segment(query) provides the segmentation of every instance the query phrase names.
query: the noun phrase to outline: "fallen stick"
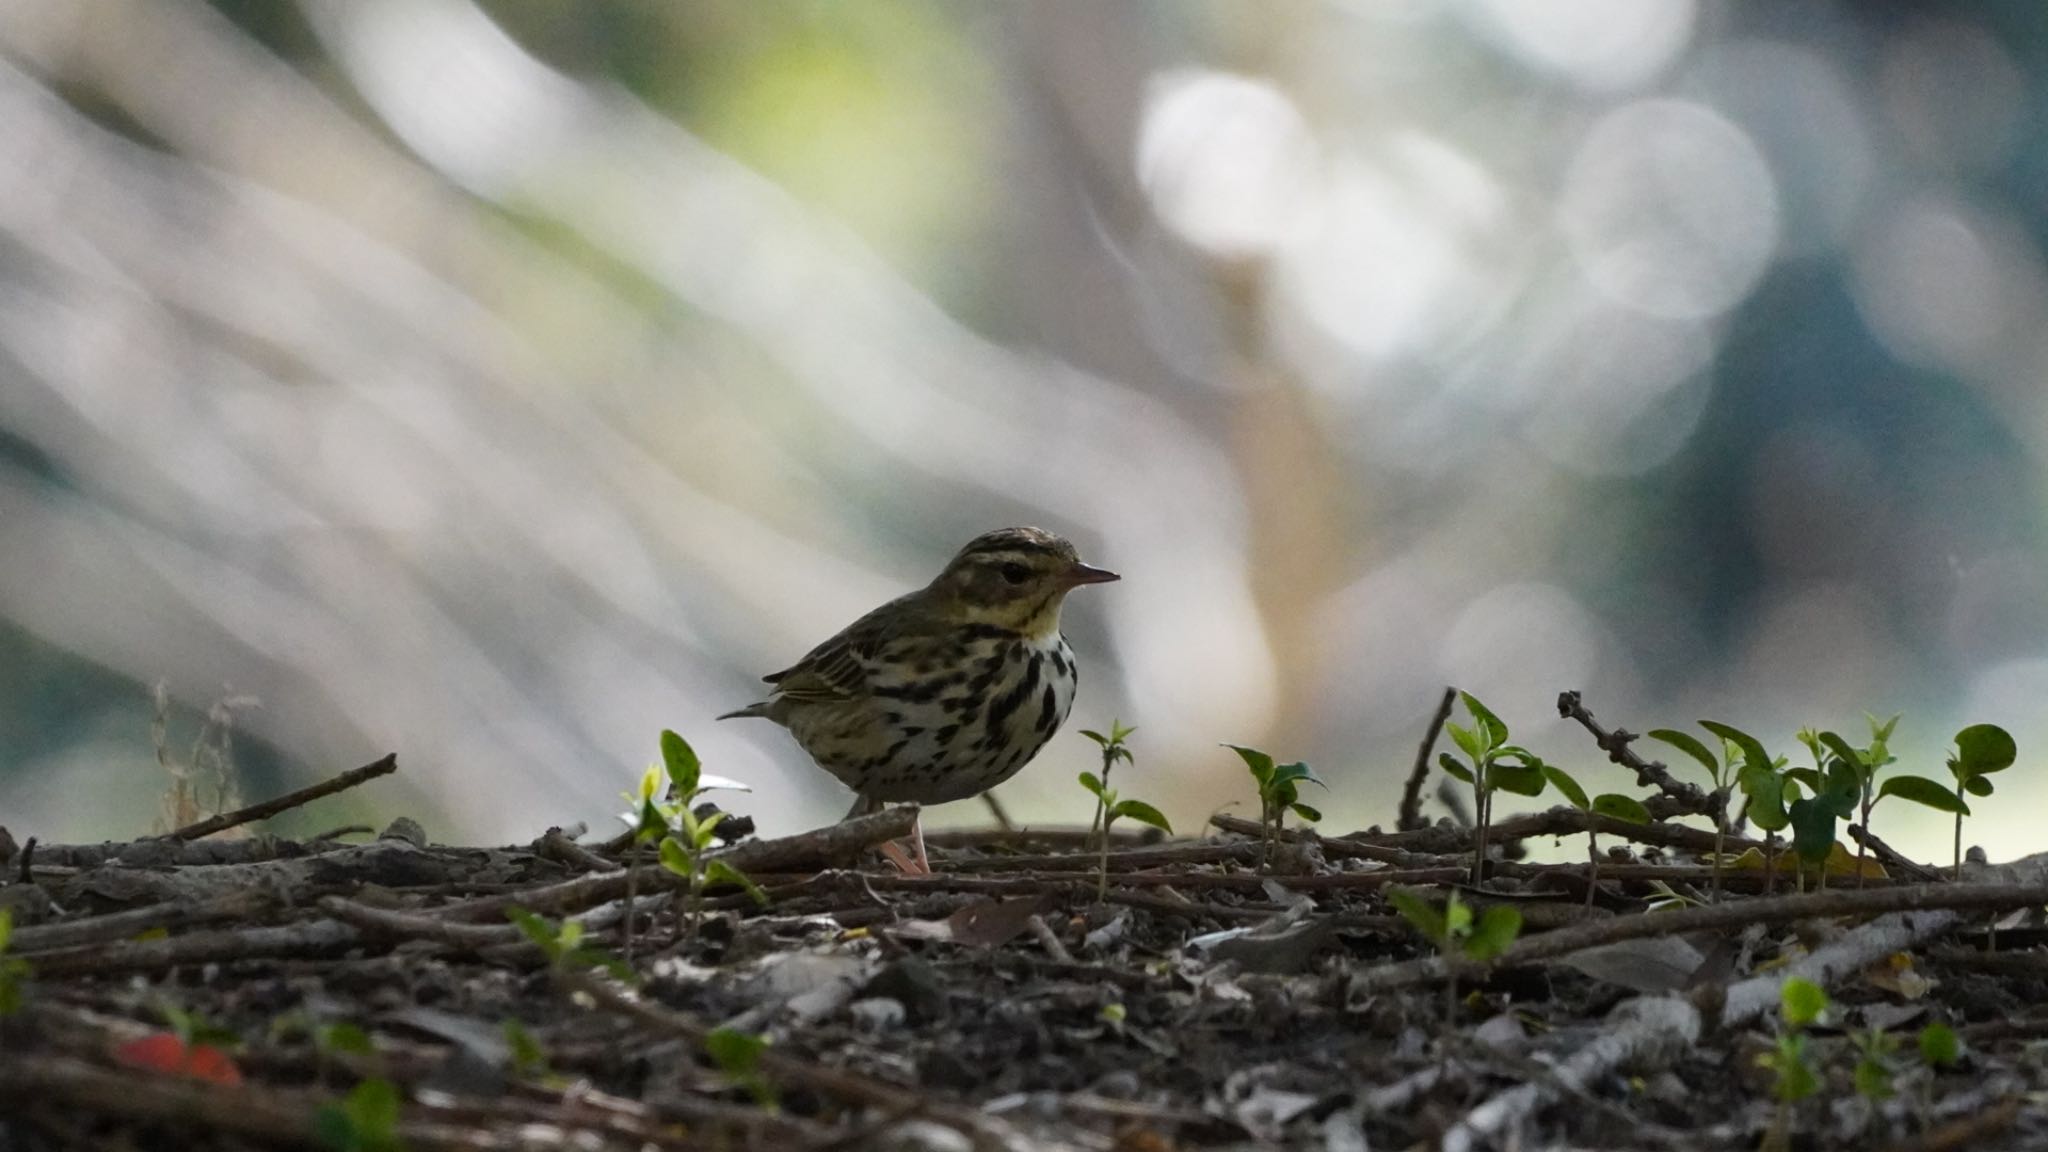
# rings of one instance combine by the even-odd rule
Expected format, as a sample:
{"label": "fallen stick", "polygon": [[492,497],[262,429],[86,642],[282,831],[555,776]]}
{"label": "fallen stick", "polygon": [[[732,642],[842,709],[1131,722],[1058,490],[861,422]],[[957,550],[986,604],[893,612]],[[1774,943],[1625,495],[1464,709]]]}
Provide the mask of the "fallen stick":
{"label": "fallen stick", "polygon": [[[1771,897],[1594,920],[1519,939],[1490,964],[1460,963],[1454,974],[1466,978],[1632,939],[1824,917],[1920,911],[2000,910],[2048,904],[2048,883],[2024,884],[1981,883],[1912,885],[1857,890],[1851,889]],[[1374,968],[1361,974],[1353,987],[1363,993],[1376,993],[1443,979],[1453,974],[1452,966],[1439,955]]]}
{"label": "fallen stick", "polygon": [[69,948],[126,940],[143,932],[254,915],[276,903],[276,897],[268,891],[250,890],[203,901],[172,901],[114,913],[13,929],[9,953],[23,956]]}
{"label": "fallen stick", "polygon": [[247,823],[266,818],[335,793],[355,787],[369,780],[395,772],[396,760],[393,752],[374,762],[289,794],[196,822],[166,834],[165,839],[178,840],[192,840]]}
{"label": "fallen stick", "polygon": [[328,918],[289,925],[186,934],[178,937],[87,946],[37,954],[31,964],[38,977],[71,974],[105,974],[135,971],[160,971],[174,966],[262,958],[339,954],[362,943],[361,933],[351,926]]}
{"label": "fallen stick", "polygon": [[1411,772],[1405,784],[1397,815],[1396,828],[1403,831],[1426,827],[1421,815],[1421,790],[1430,769],[1430,754],[1451,714],[1457,697],[1457,689],[1447,686],[1417,751]]}
{"label": "fallen stick", "polygon": [[[1953,896],[1968,892],[1968,899],[1943,907],[1931,902],[1921,910],[1893,912],[1852,931],[1777,970],[1728,985],[1714,985],[1696,992],[1690,1000],[1669,996],[1640,996],[1623,1002],[1609,1015],[1610,1027],[1560,1062],[1549,1080],[1532,1080],[1493,1096],[1469,1112],[1442,1137],[1441,1152],[1471,1152],[1532,1120],[1538,1111],[1565,1090],[1582,1091],[1625,1065],[1642,1070],[1666,1066],[1689,1050],[1709,1025],[1724,1029],[1757,1018],[1779,1004],[1783,983],[1797,977],[1825,987],[1883,958],[1946,932],[1962,919],[1959,907],[2023,906],[2048,901],[2048,855],[2041,854],[1992,871],[2007,881],[1959,886],[1925,885],[1882,890],[1818,893],[1826,897],[1897,897],[1910,893],[1947,891]],[[1758,906],[1808,898],[1784,897],[1660,915],[1729,910],[1754,911]],[[2001,905],[1988,897],[2003,887],[2014,901]],[[1698,1003],[1720,1006],[1712,1021],[1705,1018]]]}
{"label": "fallen stick", "polygon": [[[905,805],[788,837],[748,842],[710,856],[748,874],[777,872],[845,857],[878,843],[908,835],[917,817],[917,808]],[[541,914],[555,914],[625,897],[629,884],[628,869],[618,869],[518,891],[452,903],[434,911],[435,916],[461,920],[501,919],[508,908],[518,907]],[[638,882],[655,888],[687,886],[687,881],[659,868],[643,868]]]}

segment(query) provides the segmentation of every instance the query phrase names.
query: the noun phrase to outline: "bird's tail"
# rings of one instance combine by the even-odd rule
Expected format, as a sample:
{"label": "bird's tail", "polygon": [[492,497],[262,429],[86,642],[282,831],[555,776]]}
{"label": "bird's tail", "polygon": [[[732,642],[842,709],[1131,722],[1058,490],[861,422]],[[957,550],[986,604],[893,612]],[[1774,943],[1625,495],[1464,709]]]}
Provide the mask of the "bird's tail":
{"label": "bird's tail", "polygon": [[714,719],[720,720],[736,718],[750,718],[754,717],[774,719],[771,710],[771,701],[764,700],[718,716]]}

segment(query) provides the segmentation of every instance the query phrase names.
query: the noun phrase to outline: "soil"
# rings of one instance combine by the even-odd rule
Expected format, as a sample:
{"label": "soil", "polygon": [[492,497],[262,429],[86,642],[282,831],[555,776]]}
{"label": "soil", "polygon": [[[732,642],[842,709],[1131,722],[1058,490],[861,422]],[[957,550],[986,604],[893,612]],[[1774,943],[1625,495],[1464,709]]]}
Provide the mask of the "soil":
{"label": "soil", "polygon": [[[1716,905],[1707,869],[1685,855],[1696,832],[1670,821],[1613,832],[1589,905],[1587,864],[1533,865],[1510,859],[1518,842],[1584,824],[1569,808],[1497,827],[1489,876],[1469,884],[1471,833],[1450,823],[1392,833],[1266,838],[1227,818],[1205,841],[1116,842],[1103,895],[1080,830],[932,836],[932,876],[902,875],[859,847],[902,834],[908,814],[890,812],[805,836],[725,849],[769,897],[713,886],[695,907],[681,884],[652,863],[622,873],[623,846],[578,845],[556,832],[522,847],[431,846],[407,822],[368,842],[182,839],[16,850],[1,831],[20,1008],[0,1021],[0,1150],[226,1148],[1196,1149],[1201,1148],[2030,1148],[2048,1145],[2048,958],[2029,918],[2046,897],[2028,867],[1913,883],[1909,863],[1789,897],[1795,879],[1730,868]],[[1392,887],[1521,914],[1521,937],[1497,963],[1458,963],[1454,984],[1437,949],[1389,905]],[[1812,974],[1831,1002],[1817,1023],[1792,1031],[1778,1013],[1773,972]],[[1764,1058],[1795,1032],[1815,1081],[1804,1098],[1781,1104]],[[505,917],[513,905],[588,925],[574,948],[538,945]],[[1930,1067],[1917,1045],[1931,1023],[1960,1037],[1960,1059]],[[1875,1044],[1884,1075],[1855,1078],[1860,1047]]]}

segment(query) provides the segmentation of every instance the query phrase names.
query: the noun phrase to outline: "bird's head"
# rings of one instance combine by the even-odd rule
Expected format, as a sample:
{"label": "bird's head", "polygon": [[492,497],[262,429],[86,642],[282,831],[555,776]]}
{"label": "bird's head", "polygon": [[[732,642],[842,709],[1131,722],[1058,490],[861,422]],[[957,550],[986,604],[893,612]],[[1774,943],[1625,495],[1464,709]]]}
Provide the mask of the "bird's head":
{"label": "bird's head", "polygon": [[929,587],[936,604],[947,617],[959,623],[982,623],[1036,637],[1057,632],[1060,607],[1066,593],[1080,585],[1119,580],[1118,574],[1082,563],[1074,546],[1063,538],[1036,528],[1009,528],[986,533],[965,545]]}

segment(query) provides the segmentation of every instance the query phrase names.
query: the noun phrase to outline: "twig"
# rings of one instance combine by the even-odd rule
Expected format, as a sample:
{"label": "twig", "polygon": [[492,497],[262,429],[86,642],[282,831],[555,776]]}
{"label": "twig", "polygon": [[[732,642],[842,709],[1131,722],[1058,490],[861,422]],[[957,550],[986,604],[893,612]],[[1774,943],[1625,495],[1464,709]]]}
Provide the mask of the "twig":
{"label": "twig", "polygon": [[537,855],[570,865],[584,872],[609,872],[616,868],[617,864],[576,843],[559,828],[549,828],[532,846]]}
{"label": "twig", "polygon": [[[1113,872],[1185,864],[1199,864],[1256,859],[1261,846],[1255,844],[1186,842],[1177,844],[1130,849],[1108,853],[1095,858]],[[945,866],[949,872],[1018,872],[1065,868],[1078,863],[1077,857],[1070,853],[1029,856],[1000,856],[948,861]]]}
{"label": "twig", "polygon": [[161,970],[181,965],[263,958],[338,954],[360,945],[363,937],[355,928],[330,918],[281,926],[189,934],[177,937],[88,946],[38,954],[33,963],[38,976]]}
{"label": "twig", "polygon": [[1074,960],[1071,954],[1057,935],[1041,915],[1034,915],[1029,918],[1028,924],[1034,936],[1052,960],[1060,963],[1071,964]]}
{"label": "twig", "polygon": [[217,920],[254,916],[276,902],[269,892],[254,890],[231,894],[206,901],[172,901],[110,914],[18,928],[13,933],[9,952],[24,955],[123,940],[154,929],[166,929]]}
{"label": "twig", "polygon": [[[2012,909],[2048,903],[2048,883],[2027,884],[1933,884],[1864,889],[1838,889],[1587,921],[1519,940],[1488,965],[1460,964],[1459,976],[1524,965],[1630,939],[1824,917],[1910,912]],[[1353,986],[1360,992],[1377,992],[1447,978],[1453,970],[1440,955],[1383,966],[1362,973]]]}
{"label": "twig", "polygon": [[1945,878],[1943,873],[1914,861],[1900,853],[1880,838],[1860,825],[1851,824],[1847,826],[1848,834],[1860,844],[1868,848],[1881,864],[1891,871],[1904,874],[1911,879],[1922,882],[1935,882]]}
{"label": "twig", "polygon": [[[1441,1140],[1442,1152],[1473,1152],[1526,1123],[1562,1089],[1580,1090],[1626,1064],[1641,1069],[1660,1068],[1688,1053],[1710,1022],[1725,1028],[1746,1023],[1778,1004],[1784,982],[1796,976],[1824,986],[1879,959],[1950,930],[1961,918],[1955,907],[1995,907],[2005,904],[1993,898],[2002,887],[2010,900],[2019,906],[2048,900],[2048,857],[2033,857],[2009,867],[2008,875],[2025,878],[2028,883],[1969,885],[1970,897],[1957,905],[1958,887],[1933,885],[1871,891],[1840,890],[1813,895],[1832,897],[1899,896],[1906,893],[1949,894],[1949,906],[1923,905],[1934,910],[1895,912],[1854,930],[1774,972],[1729,985],[1708,986],[1712,996],[1695,995],[1695,1001],[1720,1002],[1716,1021],[1706,1021],[1696,1004],[1671,996],[1644,996],[1622,1002],[1610,1016],[1608,1029],[1558,1064],[1551,1080],[1528,1082],[1498,1094],[1466,1114]],[[1675,918],[1692,913],[1739,913],[1812,896],[1797,896],[1726,904],[1657,915]]]}
{"label": "twig", "polygon": [[[784,838],[748,842],[712,855],[748,875],[771,873],[848,857],[871,845],[909,834],[918,813],[914,806],[902,806]],[[624,897],[629,885],[628,869],[617,870],[451,904],[436,910],[435,915],[451,919],[480,920],[501,919],[506,909],[515,906],[539,913],[554,914]],[[650,870],[643,884],[673,888],[687,887],[688,881],[663,870]]]}
{"label": "twig", "polygon": [[1915,1137],[1886,1146],[1883,1152],[1948,1152],[1985,1147],[1990,1140],[2015,1125],[2023,1104],[2021,1097],[2008,1097],[1983,1110],[1920,1133]]}
{"label": "twig", "polygon": [[457,922],[428,915],[377,908],[331,895],[318,901],[320,908],[329,915],[374,937],[404,939],[423,939],[465,950],[474,950],[519,942],[526,939],[518,927],[509,923],[495,925]]}
{"label": "twig", "polygon": [[1714,810],[1714,799],[1695,785],[1677,780],[1662,763],[1642,758],[1629,747],[1636,735],[1619,728],[1609,731],[1603,729],[1589,711],[1584,708],[1578,691],[1565,691],[1560,694],[1557,705],[1560,716],[1576,721],[1594,736],[1596,743],[1613,762],[1635,771],[1639,785],[1651,785],[1678,802],[1687,813],[1711,815]]}
{"label": "twig", "polygon": [[[1360,859],[1406,867],[1431,866],[1448,861],[1418,859],[1418,853],[1396,848],[1385,847],[1354,835],[1330,837],[1306,828],[1284,828],[1277,833],[1281,840],[1316,845],[1328,859],[1346,858]],[[1270,831],[1261,823],[1218,812],[1210,817],[1210,823],[1219,829],[1251,837],[1266,837]]]}
{"label": "twig", "polygon": [[1429,772],[1431,752],[1451,714],[1456,700],[1456,688],[1446,686],[1437,709],[1419,746],[1411,772],[1406,782],[1398,811],[1396,828],[1405,831],[1427,826],[1421,815],[1421,790]]}
{"label": "twig", "polygon": [[165,839],[192,840],[247,823],[266,818],[332,794],[352,788],[373,779],[396,771],[395,754],[388,754],[374,762],[289,794],[190,824],[166,834]]}

